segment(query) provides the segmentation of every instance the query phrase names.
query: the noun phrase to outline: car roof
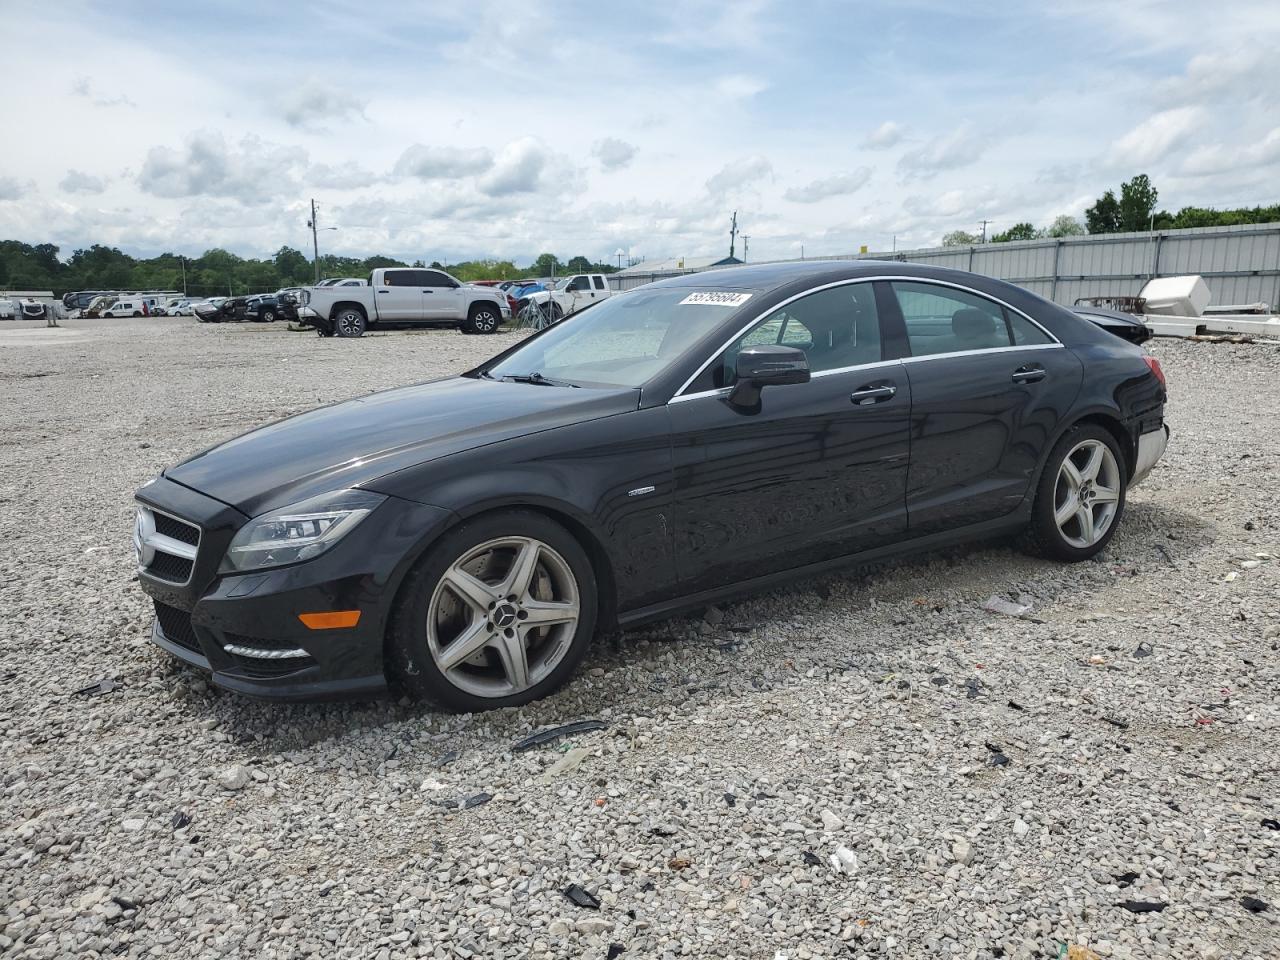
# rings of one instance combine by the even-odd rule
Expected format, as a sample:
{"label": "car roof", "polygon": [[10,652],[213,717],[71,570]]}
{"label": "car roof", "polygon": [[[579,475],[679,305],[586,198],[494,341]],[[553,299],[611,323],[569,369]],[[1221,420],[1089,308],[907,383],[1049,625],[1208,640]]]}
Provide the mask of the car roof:
{"label": "car roof", "polygon": [[748,290],[764,294],[799,281],[811,284],[885,275],[920,277],[924,279],[936,279],[973,286],[977,275],[962,271],[896,260],[853,260],[791,261],[717,268],[655,282],[652,286],[689,287]]}

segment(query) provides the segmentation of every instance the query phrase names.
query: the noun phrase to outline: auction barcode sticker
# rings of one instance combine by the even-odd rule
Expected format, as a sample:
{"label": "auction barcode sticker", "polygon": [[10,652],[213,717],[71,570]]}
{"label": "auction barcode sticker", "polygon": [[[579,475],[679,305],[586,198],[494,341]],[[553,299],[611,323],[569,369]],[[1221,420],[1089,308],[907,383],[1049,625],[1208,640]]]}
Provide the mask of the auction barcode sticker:
{"label": "auction barcode sticker", "polygon": [[679,302],[679,305],[699,304],[714,305],[729,307],[738,307],[745,303],[753,294],[747,293],[720,291],[693,292]]}

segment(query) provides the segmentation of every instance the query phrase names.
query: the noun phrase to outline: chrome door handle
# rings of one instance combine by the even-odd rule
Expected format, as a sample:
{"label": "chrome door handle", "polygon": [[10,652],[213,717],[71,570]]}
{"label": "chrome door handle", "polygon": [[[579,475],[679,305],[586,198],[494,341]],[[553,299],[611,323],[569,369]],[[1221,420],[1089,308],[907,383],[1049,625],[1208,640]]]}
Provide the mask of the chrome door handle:
{"label": "chrome door handle", "polygon": [[856,404],[863,405],[886,401],[896,395],[896,386],[891,384],[876,386],[869,386],[861,388],[850,394],[850,401]]}
{"label": "chrome door handle", "polygon": [[1013,372],[1012,377],[1013,382],[1018,383],[1029,383],[1041,381],[1046,378],[1047,372],[1044,368],[1038,365],[1028,365],[1019,368]]}

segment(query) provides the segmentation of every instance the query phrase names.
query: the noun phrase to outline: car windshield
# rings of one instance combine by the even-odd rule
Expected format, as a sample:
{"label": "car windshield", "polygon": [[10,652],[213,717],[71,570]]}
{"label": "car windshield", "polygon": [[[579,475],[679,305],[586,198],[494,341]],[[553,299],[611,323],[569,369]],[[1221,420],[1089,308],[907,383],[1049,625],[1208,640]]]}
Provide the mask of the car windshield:
{"label": "car windshield", "polygon": [[[689,348],[732,314],[732,307],[704,302],[687,303],[692,292],[684,287],[658,290],[637,290],[604,300],[577,315],[571,316],[484,370],[494,379],[542,374],[542,379],[583,386],[612,386],[636,388],[662,374],[682,358]],[[738,294],[735,306],[748,295]]]}

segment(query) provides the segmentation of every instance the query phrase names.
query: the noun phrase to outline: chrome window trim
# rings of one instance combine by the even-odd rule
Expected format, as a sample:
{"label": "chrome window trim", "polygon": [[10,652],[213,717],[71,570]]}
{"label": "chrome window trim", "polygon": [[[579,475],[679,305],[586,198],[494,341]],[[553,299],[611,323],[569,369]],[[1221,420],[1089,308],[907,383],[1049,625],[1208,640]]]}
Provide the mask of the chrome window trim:
{"label": "chrome window trim", "polygon": [[[889,367],[901,365],[902,359],[879,361],[866,364],[854,365],[811,373],[810,380],[857,371]],[[674,396],[668,403],[677,403],[705,397],[727,395],[732,391],[733,387],[725,387],[712,390]]]}
{"label": "chrome window trim", "polygon": [[668,403],[705,396],[712,396],[727,392],[732,388],[722,388],[690,394],[683,393],[725,349],[770,315],[795,301],[811,294],[838,287],[881,281],[900,281],[924,283],[956,289],[998,304],[1025,319],[1051,339],[1050,344],[1015,345],[977,350],[904,357],[893,361],[881,361],[865,365],[815,373],[813,377],[890,363],[909,362],[945,357],[961,356],[982,353],[1063,346],[1060,340],[1041,324],[1024,312],[997,297],[973,289],[962,284],[937,279],[897,275],[877,275],[836,281],[807,289],[772,306],[765,312],[757,315],[719,346],[677,390]]}

